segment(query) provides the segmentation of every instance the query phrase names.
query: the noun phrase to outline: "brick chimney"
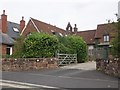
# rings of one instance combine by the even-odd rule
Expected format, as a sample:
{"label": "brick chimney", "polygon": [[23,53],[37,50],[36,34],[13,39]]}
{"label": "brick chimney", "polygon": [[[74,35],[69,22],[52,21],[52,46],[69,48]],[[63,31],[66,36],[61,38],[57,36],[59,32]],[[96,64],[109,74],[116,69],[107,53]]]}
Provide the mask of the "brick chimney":
{"label": "brick chimney", "polygon": [[3,14],[1,15],[1,19],[2,29],[2,33],[7,33],[7,15],[5,15],[5,10],[3,10]]}
{"label": "brick chimney", "polygon": [[76,35],[78,30],[78,29],[76,24],[75,23],[74,32]]}
{"label": "brick chimney", "polygon": [[20,34],[25,26],[25,23],[24,18],[22,15],[22,20],[20,22]]}
{"label": "brick chimney", "polygon": [[66,28],[67,34],[72,34],[72,27],[69,21],[68,24]]}

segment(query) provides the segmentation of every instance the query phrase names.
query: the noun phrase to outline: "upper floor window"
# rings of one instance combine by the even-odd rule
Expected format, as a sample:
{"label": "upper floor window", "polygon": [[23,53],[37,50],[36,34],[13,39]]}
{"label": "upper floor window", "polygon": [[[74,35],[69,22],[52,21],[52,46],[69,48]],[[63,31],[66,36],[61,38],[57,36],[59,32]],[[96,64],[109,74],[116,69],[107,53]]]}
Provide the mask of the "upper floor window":
{"label": "upper floor window", "polygon": [[109,42],[110,40],[110,39],[109,35],[104,35],[104,42]]}

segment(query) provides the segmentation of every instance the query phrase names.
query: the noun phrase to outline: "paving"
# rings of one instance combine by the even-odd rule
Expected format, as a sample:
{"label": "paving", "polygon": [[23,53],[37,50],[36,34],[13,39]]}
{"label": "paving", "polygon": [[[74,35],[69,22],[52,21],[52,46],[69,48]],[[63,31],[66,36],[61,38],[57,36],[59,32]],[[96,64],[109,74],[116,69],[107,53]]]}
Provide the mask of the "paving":
{"label": "paving", "polygon": [[96,68],[96,62],[94,61],[90,62],[82,63],[78,64],[74,64],[61,67],[61,68],[68,69],[75,69],[88,70],[95,70]]}
{"label": "paving", "polygon": [[23,85],[32,85],[32,87],[34,87],[41,86],[41,88],[43,88],[42,86],[46,86],[49,88],[49,87],[60,88],[62,90],[61,88],[118,88],[118,79],[114,77],[109,76],[103,73],[99,72],[95,70],[95,62],[88,62],[86,63],[79,64],[73,65],[65,66],[55,69],[48,69],[34,70],[29,71],[13,72],[5,71],[2,73],[3,77],[2,75],[3,80],[5,80],[9,82],[9,84],[14,84],[10,82],[16,82],[16,84],[26,83]]}

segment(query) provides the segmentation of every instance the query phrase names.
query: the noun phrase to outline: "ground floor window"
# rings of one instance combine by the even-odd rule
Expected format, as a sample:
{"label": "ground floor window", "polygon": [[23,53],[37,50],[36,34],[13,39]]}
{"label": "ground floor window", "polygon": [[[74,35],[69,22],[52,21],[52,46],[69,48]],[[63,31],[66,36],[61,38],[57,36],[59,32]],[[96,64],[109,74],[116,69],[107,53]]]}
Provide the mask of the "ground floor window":
{"label": "ground floor window", "polygon": [[94,54],[94,47],[95,46],[91,45],[89,46],[88,47],[88,55],[91,56]]}
{"label": "ground floor window", "polygon": [[12,55],[12,46],[7,46],[6,51],[7,56],[8,55]]}

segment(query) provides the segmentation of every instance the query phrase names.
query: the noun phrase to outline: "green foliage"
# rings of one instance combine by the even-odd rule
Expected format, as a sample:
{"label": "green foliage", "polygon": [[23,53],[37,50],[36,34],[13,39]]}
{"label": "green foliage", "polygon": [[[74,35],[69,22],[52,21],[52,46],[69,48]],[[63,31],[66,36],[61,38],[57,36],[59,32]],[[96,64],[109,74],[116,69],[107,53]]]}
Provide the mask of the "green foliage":
{"label": "green foliage", "polygon": [[24,48],[25,50],[24,43],[25,37],[21,36],[18,38],[17,38],[15,43],[14,44],[14,52],[12,56],[10,57],[20,58],[24,57]]}
{"label": "green foliage", "polygon": [[25,41],[25,57],[29,58],[33,58],[38,57],[42,58],[45,57],[43,58],[49,57],[53,57],[54,56],[58,46],[58,42],[59,43],[57,38],[54,36],[48,35],[50,34],[40,33],[32,33],[32,35],[28,36]]}
{"label": "green foliage", "polygon": [[15,53],[14,52],[13,57],[22,58],[22,57],[29,58],[39,58],[54,57],[56,52],[70,54],[77,54],[78,62],[84,62],[86,60],[87,52],[87,46],[83,39],[81,37],[73,35],[71,36],[58,37],[43,33],[32,33],[32,34],[25,38],[23,37],[18,38],[16,42],[14,47]]}
{"label": "green foliage", "polygon": [[112,54],[116,57],[120,57],[120,20],[118,20],[117,27],[117,32],[113,41],[112,42]]}
{"label": "green foliage", "polygon": [[83,39],[82,38],[78,36],[73,35],[71,36],[63,37],[59,37],[60,44],[59,47],[59,53],[75,54],[77,54],[78,62],[84,62],[86,60],[87,52],[87,46]]}

